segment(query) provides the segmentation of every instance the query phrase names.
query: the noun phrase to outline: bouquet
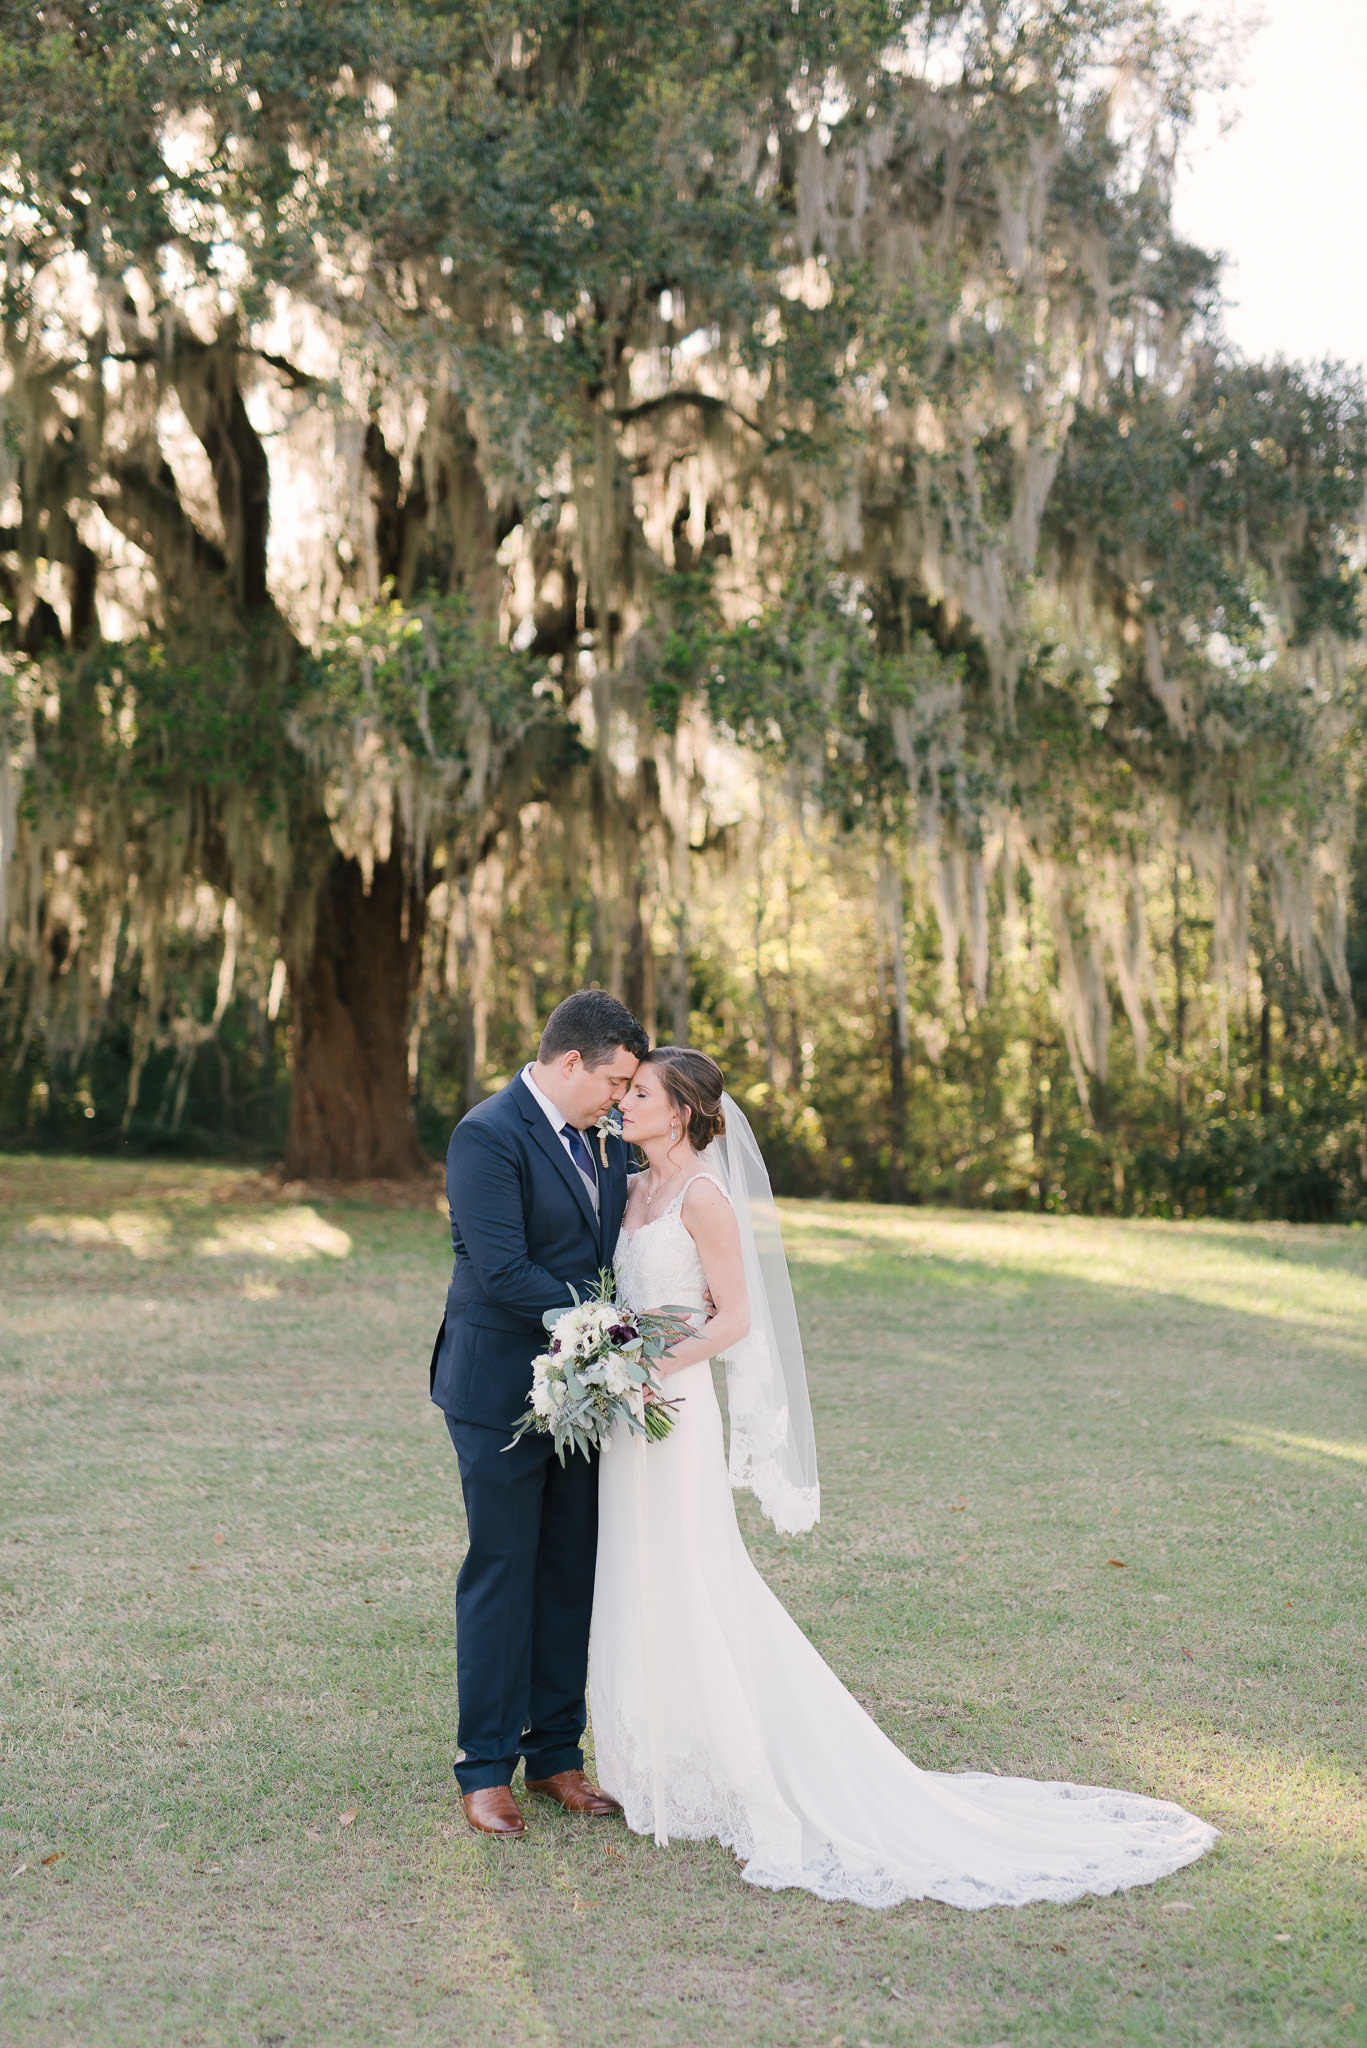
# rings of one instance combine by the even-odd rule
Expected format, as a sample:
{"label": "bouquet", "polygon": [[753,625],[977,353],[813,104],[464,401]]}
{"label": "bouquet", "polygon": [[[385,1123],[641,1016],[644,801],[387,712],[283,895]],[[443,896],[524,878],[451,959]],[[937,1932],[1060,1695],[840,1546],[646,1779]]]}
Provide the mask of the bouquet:
{"label": "bouquet", "polygon": [[672,1430],[676,1404],[664,1398],[652,1369],[654,1362],[692,1332],[689,1310],[670,1306],[652,1314],[629,1310],[613,1299],[614,1277],[604,1270],[594,1294],[582,1302],[573,1286],[574,1307],[545,1313],[544,1321],[550,1333],[549,1349],[533,1360],[533,1381],[528,1410],[514,1426],[514,1441],[527,1432],[552,1433],[562,1466],[568,1450],[607,1449],[614,1424],[622,1416],[634,1433],[658,1442]]}

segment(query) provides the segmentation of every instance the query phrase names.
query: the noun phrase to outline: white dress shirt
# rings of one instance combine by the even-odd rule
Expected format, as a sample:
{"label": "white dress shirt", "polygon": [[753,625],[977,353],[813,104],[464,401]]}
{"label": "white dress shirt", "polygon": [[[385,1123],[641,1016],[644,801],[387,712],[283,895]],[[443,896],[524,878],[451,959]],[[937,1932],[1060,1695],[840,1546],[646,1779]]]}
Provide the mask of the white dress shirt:
{"label": "white dress shirt", "polygon": [[[538,1086],[533,1076],[533,1065],[529,1062],[522,1071],[522,1078],[532,1096],[550,1123],[553,1130],[560,1139],[566,1153],[590,1196],[595,1216],[600,1213],[600,1195],[596,1177],[587,1174],[575,1159],[566,1134],[567,1120],[562,1112]],[[592,1139],[584,1133],[586,1143],[592,1146]]]}

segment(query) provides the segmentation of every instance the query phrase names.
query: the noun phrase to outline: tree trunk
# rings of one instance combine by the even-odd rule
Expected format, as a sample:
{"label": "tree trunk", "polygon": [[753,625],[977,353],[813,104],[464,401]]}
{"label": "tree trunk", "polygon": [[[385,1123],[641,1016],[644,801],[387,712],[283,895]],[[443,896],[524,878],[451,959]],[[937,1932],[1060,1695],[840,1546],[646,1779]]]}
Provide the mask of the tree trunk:
{"label": "tree trunk", "polygon": [[1185,1074],[1186,996],[1182,943],[1183,923],[1180,865],[1175,862],[1173,874],[1173,925],[1172,946],[1175,986],[1174,1021],[1175,1097],[1177,1148],[1179,1156],[1184,1147],[1186,1130],[1186,1078]]}
{"label": "tree trunk", "polygon": [[[908,1065],[910,1048],[909,1001],[901,866],[883,843],[879,845],[878,902],[882,931],[878,956],[880,989],[884,987],[889,1033],[889,1200],[897,1205],[906,1202],[907,1194],[905,1149],[908,1102]],[[882,966],[884,940],[887,954],[886,972]]]}
{"label": "tree trunk", "polygon": [[358,863],[334,854],[320,889],[312,949],[304,966],[292,977],[293,1075],[285,1171],[288,1178],[312,1180],[401,1179],[421,1173],[424,1162],[412,1116],[407,1056],[409,1012],[420,960],[423,909],[407,895],[401,855],[396,847],[388,862],[376,865],[368,893]]}
{"label": "tree trunk", "polygon": [[1037,1205],[1040,1213],[1046,1213],[1048,1201],[1048,1175],[1044,1149],[1045,1115],[1045,1099],[1042,1084],[1046,1077],[1043,1071],[1045,1049],[1038,1038],[1032,1035],[1029,1050],[1030,1096],[1030,1123],[1033,1165],[1036,1178]]}
{"label": "tree trunk", "polygon": [[907,1047],[903,1033],[899,1007],[895,1000],[889,1005],[889,1116],[890,1120],[889,1199],[893,1204],[904,1204],[907,1198],[905,1139],[908,1103],[907,1082]]}

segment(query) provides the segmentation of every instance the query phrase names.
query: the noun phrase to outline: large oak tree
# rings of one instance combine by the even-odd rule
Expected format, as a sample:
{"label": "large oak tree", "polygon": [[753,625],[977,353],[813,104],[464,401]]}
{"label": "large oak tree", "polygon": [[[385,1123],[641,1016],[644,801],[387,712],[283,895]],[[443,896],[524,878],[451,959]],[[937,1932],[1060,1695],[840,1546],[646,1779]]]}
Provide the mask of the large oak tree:
{"label": "large oak tree", "polygon": [[0,591],[9,614],[10,778],[24,785],[15,943],[28,952],[32,1027],[67,1008],[91,1031],[117,973],[140,975],[142,1051],[161,1024],[168,936],[204,890],[223,931],[222,1007],[242,947],[278,954],[288,978],[294,1076],[287,1166],[302,1176],[403,1174],[419,1160],[409,1107],[412,999],[431,919],[469,1003],[495,848],[584,868],[594,884],[594,970],[654,1010],[651,920],[666,895],[678,938],[673,1011],[685,1026],[691,711],[805,771],[823,803],[874,841],[894,906],[909,842],[931,846],[944,955],[984,972],[984,846],[1004,834],[1050,908],[1078,1087],[1104,1080],[1112,984],[1144,1030],[1128,877],[1165,832],[1202,850],[1237,974],[1248,861],[1262,864],[1288,945],[1310,977],[1344,968],[1336,898],[1346,856],[1342,649],[1359,631],[1350,539],[1364,471],[1361,395],[1349,381],[1243,370],[1218,352],[1215,266],[1174,232],[1169,203],[1174,150],[1214,57],[1147,0],[632,6],[93,4],[0,8],[6,484]]}

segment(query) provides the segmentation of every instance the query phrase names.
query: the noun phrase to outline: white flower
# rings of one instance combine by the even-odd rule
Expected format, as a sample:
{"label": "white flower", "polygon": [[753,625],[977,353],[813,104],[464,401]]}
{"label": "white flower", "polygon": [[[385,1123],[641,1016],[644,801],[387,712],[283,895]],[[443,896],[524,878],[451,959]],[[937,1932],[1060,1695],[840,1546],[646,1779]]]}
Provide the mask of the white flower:
{"label": "white flower", "polygon": [[543,1380],[534,1384],[531,1394],[531,1405],[534,1413],[543,1418],[549,1418],[554,1412],[557,1405],[554,1396],[554,1390]]}
{"label": "white flower", "polygon": [[611,1308],[592,1301],[585,1301],[563,1313],[556,1321],[553,1333],[565,1348],[577,1346],[584,1337],[597,1337],[614,1319],[615,1313]]}

